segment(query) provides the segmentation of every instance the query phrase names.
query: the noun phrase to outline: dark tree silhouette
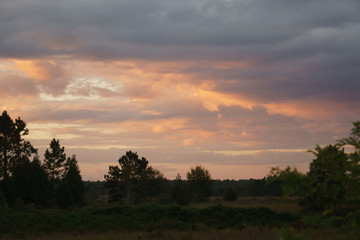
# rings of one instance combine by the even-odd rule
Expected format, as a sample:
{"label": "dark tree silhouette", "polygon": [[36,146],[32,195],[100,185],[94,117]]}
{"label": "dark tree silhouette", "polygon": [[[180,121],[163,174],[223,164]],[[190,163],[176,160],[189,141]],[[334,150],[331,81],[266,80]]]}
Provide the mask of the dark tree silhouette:
{"label": "dark tree silhouette", "polygon": [[111,200],[118,200],[122,197],[125,197],[128,203],[135,203],[140,201],[144,201],[149,198],[155,197],[154,194],[157,194],[160,190],[161,186],[163,186],[162,182],[165,180],[163,176],[159,171],[148,166],[148,161],[143,156],[140,160],[136,152],[128,151],[127,153],[118,159],[119,166],[109,166],[109,171],[107,175],[105,175],[106,187],[110,188],[109,193]]}
{"label": "dark tree silhouette", "polygon": [[207,170],[201,166],[196,166],[195,168],[191,168],[187,175],[188,184],[192,200],[196,202],[198,202],[207,201],[211,195],[212,189],[212,181],[211,176],[208,170]]}
{"label": "dark tree silhouette", "polygon": [[186,205],[190,203],[190,196],[188,188],[186,183],[183,179],[182,181],[180,174],[178,174],[171,189],[171,196],[172,198],[177,204]]}
{"label": "dark tree silhouette", "polygon": [[84,205],[84,186],[78,165],[78,163],[74,154],[71,158],[68,158],[65,165],[66,167],[65,173],[63,181],[67,184],[70,190],[74,205],[79,206]]}
{"label": "dark tree silhouette", "polygon": [[16,162],[17,161],[23,159],[28,159],[33,154],[37,153],[37,149],[34,148],[29,141],[25,141],[22,137],[28,134],[28,130],[24,121],[17,117],[14,122],[5,110],[0,117],[0,152],[1,150],[0,164],[2,167],[0,171],[0,176],[6,181],[9,175],[9,171]]}
{"label": "dark tree silhouette", "polygon": [[44,168],[47,173],[48,173],[50,180],[54,181],[55,180],[60,180],[63,175],[65,170],[64,166],[66,158],[66,156],[64,148],[60,146],[59,140],[53,139],[50,144],[50,149],[46,149],[44,156],[45,157],[44,162]]}
{"label": "dark tree silhouette", "polygon": [[[49,199],[50,187],[47,175],[41,166],[41,164],[37,157],[34,157],[34,159],[31,163],[28,159],[22,161],[21,163],[14,166],[10,179],[10,183],[12,191],[13,197],[14,198],[21,199],[25,204],[33,203],[37,205],[46,205]],[[14,199],[10,203],[10,204],[16,200]]]}

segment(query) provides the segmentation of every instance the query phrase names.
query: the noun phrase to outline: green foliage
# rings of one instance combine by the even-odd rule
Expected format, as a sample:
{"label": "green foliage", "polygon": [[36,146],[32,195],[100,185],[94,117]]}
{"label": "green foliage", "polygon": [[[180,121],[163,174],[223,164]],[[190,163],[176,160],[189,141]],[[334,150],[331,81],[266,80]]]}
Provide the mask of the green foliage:
{"label": "green foliage", "polygon": [[110,199],[114,201],[119,200],[124,196],[128,203],[137,203],[158,197],[165,187],[166,185],[166,180],[161,172],[148,165],[148,161],[143,157],[140,159],[137,154],[129,150],[126,154],[119,158],[119,166],[109,166],[109,170],[108,174],[104,176],[106,181],[105,186],[110,189],[109,194]]}
{"label": "green foliage", "polygon": [[338,141],[338,145],[341,146],[349,145],[354,147],[355,151],[358,152],[360,151],[360,121],[356,121],[358,122],[353,122],[354,127],[351,130],[350,136],[348,138],[344,138]]}
{"label": "green foliage", "polygon": [[346,186],[346,192],[344,198],[348,207],[354,211],[359,212],[360,192],[360,121],[358,121],[353,123],[354,126],[351,130],[350,137],[341,139],[338,143],[338,146],[344,146],[346,145],[354,147],[354,151],[348,154],[348,158],[346,175],[347,179]]}
{"label": "green foliage", "polygon": [[237,194],[234,188],[230,187],[229,187],[226,191],[223,197],[225,201],[236,201],[238,196],[237,195]]}
{"label": "green foliage", "polygon": [[282,170],[278,167],[274,168],[273,167],[269,175],[266,180],[269,183],[276,182],[280,182],[282,186],[282,190],[283,196],[287,197],[290,196],[302,196],[308,189],[308,179],[306,175],[299,172],[298,172],[296,168],[287,167],[286,169]]}
{"label": "green foliage", "polygon": [[191,168],[189,172],[187,172],[187,178],[189,190],[191,195],[192,201],[196,202],[200,202],[207,201],[211,195],[212,189],[212,181],[211,176],[208,170],[207,170],[201,166],[196,166],[195,168]]}
{"label": "green foliage", "polygon": [[[317,157],[310,163],[310,170],[306,176],[289,167],[283,171],[278,168],[273,168],[271,174],[267,180],[270,182],[276,180],[281,181],[283,186],[283,193],[286,195],[300,196],[300,202],[305,210],[320,211],[324,216],[340,218],[343,221],[345,217],[356,219],[357,214],[353,214],[359,212],[360,192],[360,129],[360,122],[355,122],[354,127],[351,132],[350,137],[340,140],[337,145],[329,145],[324,147],[316,146],[314,150],[308,150]],[[339,148],[346,145],[350,145],[354,147],[354,152],[349,153],[345,153],[344,149]]]}
{"label": "green foliage", "polygon": [[313,152],[316,157],[310,164],[310,169],[308,176],[311,189],[305,196],[303,204],[307,209],[325,211],[331,211],[335,209],[340,208],[345,204],[344,199],[346,191],[347,178],[346,173],[348,170],[348,157],[345,153],[344,150],[332,145],[329,145],[323,148],[317,146]]}
{"label": "green foliage", "polygon": [[44,157],[45,157],[44,162],[44,168],[47,173],[48,173],[50,180],[54,181],[55,180],[59,180],[62,176],[64,174],[65,168],[64,170],[64,165],[66,158],[66,156],[64,148],[60,146],[59,140],[53,139],[50,143],[50,148],[45,150]]}

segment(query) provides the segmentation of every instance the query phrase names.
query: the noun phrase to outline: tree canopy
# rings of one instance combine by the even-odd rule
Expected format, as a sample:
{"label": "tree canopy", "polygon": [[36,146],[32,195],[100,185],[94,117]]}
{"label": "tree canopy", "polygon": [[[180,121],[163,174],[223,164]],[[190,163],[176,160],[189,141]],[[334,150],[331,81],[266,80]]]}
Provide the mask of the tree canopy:
{"label": "tree canopy", "polygon": [[1,168],[0,173],[0,177],[2,177],[6,180],[11,173],[11,169],[16,163],[16,161],[27,160],[33,154],[37,153],[37,149],[32,146],[30,142],[23,139],[23,136],[28,135],[29,130],[26,128],[26,124],[20,117],[14,120],[8,115],[7,111],[3,111],[2,115],[0,117],[0,149],[1,153],[0,162]]}
{"label": "tree canopy", "polygon": [[65,148],[60,146],[59,140],[53,139],[50,143],[50,148],[45,150],[44,159],[44,167],[49,176],[50,179],[53,180],[60,179],[62,176],[65,170],[64,165],[66,159]]}
{"label": "tree canopy", "polygon": [[109,191],[111,200],[117,201],[124,197],[128,203],[135,203],[141,201],[145,201],[146,199],[154,197],[154,193],[160,192],[164,181],[165,180],[162,173],[148,165],[148,161],[145,157],[140,158],[136,152],[128,151],[118,159],[119,166],[109,166],[109,170],[108,174],[104,176],[106,182],[106,186],[110,189]]}
{"label": "tree canopy", "polygon": [[191,168],[189,172],[187,172],[187,176],[188,184],[192,200],[196,202],[208,201],[212,191],[212,181],[211,176],[208,170],[201,166],[196,166],[195,168]]}
{"label": "tree canopy", "polygon": [[50,148],[45,151],[43,164],[40,160],[36,150],[30,142],[23,139],[29,132],[24,121],[19,118],[13,120],[5,110],[0,117],[0,198],[0,202],[6,201],[6,203],[1,205],[15,206],[21,204],[33,204],[45,206],[50,206],[71,207],[77,205],[83,205],[84,201],[83,196],[84,193],[82,184],[82,180],[75,156],[69,159],[65,163],[66,157],[64,147],[61,147],[58,140],[53,139],[50,144]]}

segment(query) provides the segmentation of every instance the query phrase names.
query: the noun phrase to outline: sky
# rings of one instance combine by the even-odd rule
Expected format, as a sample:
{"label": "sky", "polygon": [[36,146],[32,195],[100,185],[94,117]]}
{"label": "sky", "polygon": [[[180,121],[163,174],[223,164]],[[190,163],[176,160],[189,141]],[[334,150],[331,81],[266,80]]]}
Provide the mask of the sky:
{"label": "sky", "polygon": [[200,165],[209,170],[214,179],[237,179],[262,178],[269,174],[271,167],[294,166],[304,173],[314,157],[306,151],[318,145],[331,144],[349,135],[353,122],[360,120],[360,0],[307,0],[299,1],[277,0],[76,0],[0,0],[0,111],[6,110],[13,119],[20,117],[27,123],[29,134],[26,138],[39,150],[40,159],[53,138],[59,139],[68,156],[75,154],[84,180],[103,180],[109,165],[116,165],[118,158],[130,150],[137,152],[140,157],[146,157],[150,165],[164,173],[165,177],[172,179],[179,173],[184,178],[192,166]]}

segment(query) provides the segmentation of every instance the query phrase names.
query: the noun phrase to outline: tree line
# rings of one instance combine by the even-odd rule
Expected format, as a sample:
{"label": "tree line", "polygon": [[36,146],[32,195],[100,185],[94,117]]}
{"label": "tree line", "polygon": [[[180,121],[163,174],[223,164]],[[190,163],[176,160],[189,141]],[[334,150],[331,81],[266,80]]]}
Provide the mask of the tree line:
{"label": "tree line", "polygon": [[[4,110],[0,118],[0,206],[16,206],[26,204],[34,204],[39,206],[68,208],[81,206],[85,205],[84,196],[84,186],[76,156],[66,157],[65,149],[57,139],[52,139],[48,148],[45,152],[42,162],[36,148],[23,137],[30,134],[25,122],[19,117],[14,120]],[[129,203],[135,203],[163,199],[167,201],[172,198],[177,203],[185,204],[191,201],[205,201],[210,197],[212,184],[210,174],[207,170],[200,166],[191,169],[187,174],[186,185],[179,175],[170,191],[168,181],[160,171],[150,166],[145,157],[140,158],[135,152],[129,151],[118,160],[119,166],[109,166],[109,172],[104,177],[110,202],[123,201]]]}
{"label": "tree line", "polygon": [[[342,212],[360,215],[360,122],[355,122],[349,137],[341,139],[335,144],[331,144],[323,147],[317,146],[311,152],[316,158],[309,164],[309,172],[305,174],[299,172],[294,168],[288,167],[283,170],[274,167],[267,178],[234,181],[227,180],[221,181],[213,180],[208,170],[201,166],[196,166],[187,171],[185,180],[178,174],[175,180],[168,181],[161,172],[151,166],[145,157],[139,157],[136,152],[128,151],[118,159],[118,165],[109,166],[108,173],[104,175],[104,184],[108,198],[108,202],[122,202],[130,204],[152,201],[168,203],[188,204],[192,202],[208,201],[212,194],[222,195],[225,200],[234,201],[239,196],[278,196],[282,194],[286,196],[296,196],[305,210],[312,211],[320,211],[326,214],[337,212]],[[65,208],[83,206],[85,202],[84,197],[84,183],[81,176],[76,156],[66,157],[65,150],[56,139],[52,139],[42,162],[35,147],[24,138],[29,132],[24,121],[19,118],[14,120],[4,111],[0,117],[0,205],[14,206],[21,204],[32,204],[51,207],[61,207]],[[345,153],[345,146],[353,146],[353,151]]]}
{"label": "tree line", "polygon": [[196,202],[207,201],[211,195],[212,191],[212,179],[209,171],[201,166],[197,166],[191,169],[186,175],[187,179],[186,181],[182,180],[180,175],[178,174],[172,185],[169,186],[168,181],[160,171],[150,166],[146,158],[140,158],[136,152],[129,151],[118,160],[119,165],[113,166],[109,166],[108,174],[104,175],[105,181],[105,186],[108,190],[109,202],[117,202],[124,201],[127,203],[137,203],[158,200],[156,201],[173,202],[180,204],[187,204],[191,202]]}

